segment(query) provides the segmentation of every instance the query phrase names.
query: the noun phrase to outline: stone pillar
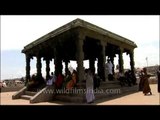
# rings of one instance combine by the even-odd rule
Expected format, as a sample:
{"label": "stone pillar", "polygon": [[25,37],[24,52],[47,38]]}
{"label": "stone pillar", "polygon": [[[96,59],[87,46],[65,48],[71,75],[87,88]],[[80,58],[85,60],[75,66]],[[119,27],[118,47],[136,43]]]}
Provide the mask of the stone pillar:
{"label": "stone pillar", "polygon": [[102,69],[101,67],[102,71],[102,77],[103,81],[106,81],[106,77],[107,79],[106,74],[105,64],[106,60],[105,49],[105,43],[101,43],[102,47],[101,56],[102,54]]}
{"label": "stone pillar", "polygon": [[58,73],[62,74],[63,65],[62,64],[62,59],[60,57],[58,60],[58,70],[59,72]]}
{"label": "stone pillar", "polygon": [[106,81],[106,77],[107,79],[106,75],[105,62],[106,62],[105,49],[105,43],[101,42],[100,49],[99,53],[100,51],[100,56],[98,58],[98,74],[103,81]]}
{"label": "stone pillar", "polygon": [[95,74],[95,59],[94,58],[90,58],[89,61],[89,67]]}
{"label": "stone pillar", "polygon": [[25,86],[27,84],[29,79],[30,79],[30,56],[26,54],[26,79]]}
{"label": "stone pillar", "polygon": [[101,61],[100,56],[98,56],[97,67],[97,72],[99,77],[101,77]]}
{"label": "stone pillar", "polygon": [[49,63],[50,65],[50,61],[47,57],[46,60],[46,78],[47,80],[50,76],[50,68]]}
{"label": "stone pillar", "polygon": [[59,73],[62,73],[62,58],[61,60],[60,56],[58,52],[58,49],[56,48],[54,48],[54,56],[55,54],[54,59],[55,70],[55,74],[57,77]]}
{"label": "stone pillar", "polygon": [[83,46],[83,42],[85,38],[85,36],[81,35],[79,35],[77,40],[76,41],[76,53],[77,67],[77,72],[78,82],[80,82],[81,83],[84,77],[83,74],[84,76],[84,70],[83,63],[84,57]]}
{"label": "stone pillar", "polygon": [[63,62],[65,62],[65,74],[67,74],[68,70],[69,72],[68,65],[68,61],[67,60]]}
{"label": "stone pillar", "polygon": [[132,49],[129,53],[130,57],[130,62],[131,70],[132,78],[132,82],[134,85],[138,84],[136,83],[137,81],[135,74],[134,61],[134,53]]}
{"label": "stone pillar", "polygon": [[132,49],[129,54],[130,56],[130,61],[131,71],[133,75],[134,73],[134,53]]}
{"label": "stone pillar", "polygon": [[113,65],[112,71],[113,75],[115,74],[114,69],[114,56],[111,56],[110,58],[111,62]]}
{"label": "stone pillar", "polygon": [[54,48],[54,63],[55,69],[54,67],[55,71],[55,75],[57,76],[58,75],[57,62],[57,50],[58,49]]}
{"label": "stone pillar", "polygon": [[38,54],[37,56],[37,66],[36,64],[37,70],[37,77],[40,78],[42,77],[41,69],[42,65],[41,62],[41,58]]}
{"label": "stone pillar", "polygon": [[120,71],[124,72],[123,63],[123,54],[122,56],[123,52],[123,48],[121,47],[120,46],[119,53],[119,71]]}

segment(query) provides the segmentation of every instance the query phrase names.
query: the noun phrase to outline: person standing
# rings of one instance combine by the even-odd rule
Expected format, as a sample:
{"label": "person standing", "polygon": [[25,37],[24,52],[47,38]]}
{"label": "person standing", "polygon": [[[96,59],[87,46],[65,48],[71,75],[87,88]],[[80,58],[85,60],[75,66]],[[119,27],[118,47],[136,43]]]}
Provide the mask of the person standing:
{"label": "person standing", "polygon": [[150,77],[147,73],[147,69],[145,68],[143,68],[144,75],[143,78],[144,82],[143,91],[144,95],[147,95],[149,92],[151,96],[152,95],[151,88],[150,89],[148,78]]}
{"label": "person standing", "polygon": [[108,80],[113,80],[113,74],[112,70],[113,66],[112,62],[108,59],[106,65],[106,70],[108,74]]}
{"label": "person standing", "polygon": [[93,77],[92,73],[90,69],[87,69],[85,70],[86,74],[85,72],[86,86],[86,99],[88,104],[93,103],[95,98],[94,93],[94,86],[92,85],[94,85],[93,81]]}
{"label": "person standing", "polygon": [[46,84],[49,85],[53,85],[55,82],[57,78],[53,72],[51,72],[51,77],[47,80]]}
{"label": "person standing", "polygon": [[143,91],[144,83],[144,82],[143,78],[144,74],[142,69],[139,74],[139,80],[140,78],[139,87],[139,91]]}

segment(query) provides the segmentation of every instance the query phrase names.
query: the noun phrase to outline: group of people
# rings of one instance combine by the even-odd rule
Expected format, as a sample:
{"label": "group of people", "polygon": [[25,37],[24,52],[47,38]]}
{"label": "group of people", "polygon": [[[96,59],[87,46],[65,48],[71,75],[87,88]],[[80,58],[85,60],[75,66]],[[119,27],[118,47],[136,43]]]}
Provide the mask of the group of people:
{"label": "group of people", "polygon": [[[74,69],[71,75],[71,72],[69,71],[68,70],[65,76],[61,74],[59,74],[57,78],[55,75],[55,73],[54,75],[52,71],[50,79],[48,79],[46,84],[48,85],[52,85],[54,84],[56,88],[60,89],[61,88],[71,89],[75,87],[76,87],[77,79],[77,73]],[[86,69],[85,72],[84,76],[84,80],[86,83],[86,99],[88,104],[92,103],[93,101],[94,103],[95,98],[94,93],[94,89],[98,87],[99,87],[100,83],[99,84],[100,80],[99,82],[100,79],[95,75],[94,75],[93,71],[90,70],[92,69]]]}
{"label": "group of people", "polygon": [[[61,74],[60,73],[57,77],[52,71],[51,76],[47,81],[46,84],[49,85],[56,85],[54,86],[58,89],[64,88],[67,89],[71,89],[75,87],[76,87],[77,79],[77,74],[76,70],[73,70],[72,74],[69,70],[68,70],[66,74],[65,75],[65,76]],[[94,94],[94,89],[98,87],[99,87],[100,83],[99,84],[100,80],[98,83],[99,78],[95,75],[95,77],[93,73],[90,69],[86,69],[85,72],[84,76],[84,80],[86,83],[86,99],[88,104],[89,102],[89,104],[93,102],[94,102],[95,97]]]}
{"label": "group of people", "polygon": [[[47,85],[55,85],[55,88],[58,89],[64,88],[68,89],[72,89],[72,88],[76,87],[77,83],[77,71],[75,70],[74,69],[72,73],[68,70],[65,76],[62,74],[55,75],[52,71],[51,74],[51,76],[47,79],[46,84]],[[86,83],[86,97],[87,103],[91,103],[94,102],[95,98],[94,93],[94,89],[98,88],[100,86],[100,82],[101,80],[99,76],[95,74],[95,73],[93,70],[89,69],[85,69],[84,80]],[[145,68],[143,68],[139,75],[140,76],[139,91],[143,91],[144,95],[148,95],[148,94],[152,95],[151,88],[150,89],[148,78],[151,76],[147,74],[147,69]],[[127,70],[123,75],[123,73],[119,71],[117,76],[117,80],[119,80],[122,87],[123,86],[126,84],[128,84],[128,86],[131,86],[131,84],[135,85],[136,83],[136,79],[134,75],[133,76],[131,70]],[[31,79],[28,83],[29,88],[36,87],[41,83],[37,79],[36,75],[32,75]],[[114,79],[110,76],[113,76],[112,69],[113,66],[111,62],[108,59],[108,63],[105,65],[109,66],[107,67],[108,73],[108,79]],[[158,92],[160,92],[160,66],[158,72],[157,70],[158,80]],[[41,81],[43,81],[42,79]]]}
{"label": "group of people", "polygon": [[113,64],[110,59],[107,59],[107,61],[105,65],[107,75],[106,75],[108,80],[111,81],[115,79],[119,81],[121,86],[123,87],[124,86],[127,84],[128,86],[132,86],[132,83],[134,85],[138,84],[136,82],[136,78],[134,74],[132,74],[131,70],[129,70],[125,71],[125,74],[122,70],[121,72],[118,65],[116,67],[115,73],[113,76],[113,66],[114,68]]}
{"label": "group of people", "polygon": [[127,72],[126,70],[124,74],[122,71],[118,72],[116,77],[119,82],[120,80],[120,84],[122,87],[126,85],[126,84],[131,87],[132,85],[136,85],[137,83],[136,82],[136,78],[134,74],[132,74],[131,70],[127,70]]}
{"label": "group of people", "polygon": [[29,80],[28,81],[27,86],[28,90],[34,90],[36,88],[45,86],[45,81],[43,77],[40,77],[36,75],[38,74],[33,74]]}
{"label": "group of people", "polygon": [[71,72],[68,70],[65,76],[63,74],[59,73],[57,77],[53,72],[51,72],[51,76],[49,78],[46,83],[48,85],[56,85],[54,86],[58,89],[64,88],[69,89],[71,89],[76,86],[77,80],[77,74],[76,70],[73,70],[72,75]]}

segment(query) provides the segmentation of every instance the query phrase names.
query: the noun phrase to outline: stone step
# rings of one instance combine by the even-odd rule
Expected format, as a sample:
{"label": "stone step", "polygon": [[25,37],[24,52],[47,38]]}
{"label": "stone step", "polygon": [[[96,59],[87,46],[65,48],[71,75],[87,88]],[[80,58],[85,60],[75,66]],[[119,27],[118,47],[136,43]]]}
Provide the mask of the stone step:
{"label": "stone step", "polygon": [[21,95],[21,98],[26,100],[30,100],[32,96],[26,95]]}
{"label": "stone step", "polygon": [[32,96],[33,96],[38,92],[29,91],[25,91],[25,95]]}
{"label": "stone step", "polygon": [[[111,99],[115,98],[119,96],[123,96],[131,93],[138,92],[138,86],[136,85],[137,86],[127,87],[129,86],[123,87],[118,87],[115,89],[116,88],[104,89],[99,89],[95,90],[95,100],[99,100],[104,98]],[[85,103],[86,101],[86,94],[57,94],[55,97],[56,100],[67,102],[72,103]],[[110,90],[112,91],[107,91],[107,92],[104,90]]]}

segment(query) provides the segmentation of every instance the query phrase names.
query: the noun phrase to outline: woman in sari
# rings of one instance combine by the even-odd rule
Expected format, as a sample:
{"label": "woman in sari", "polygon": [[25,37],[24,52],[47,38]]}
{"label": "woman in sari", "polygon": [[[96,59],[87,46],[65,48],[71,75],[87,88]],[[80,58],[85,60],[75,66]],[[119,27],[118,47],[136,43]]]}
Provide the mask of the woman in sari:
{"label": "woman in sari", "polygon": [[143,70],[141,70],[139,74],[139,80],[140,78],[139,87],[139,91],[143,91],[144,83],[144,78],[143,80],[144,76],[143,78],[144,74]]}
{"label": "woman in sari", "polygon": [[74,70],[72,74],[72,78],[71,79],[66,85],[66,89],[70,89],[74,88],[77,82],[77,72]]}
{"label": "woman in sari", "polygon": [[94,88],[93,84],[94,86],[93,79],[93,75],[90,69],[85,70],[86,74],[85,72],[86,86],[86,99],[88,104],[92,103],[92,101],[93,103],[95,98],[94,93]]}
{"label": "woman in sari", "polygon": [[144,82],[143,87],[143,91],[144,95],[147,95],[149,92],[151,96],[152,95],[151,88],[150,89],[148,78],[150,77],[147,73],[147,69],[145,68],[143,68],[144,75],[143,76],[143,80]]}
{"label": "woman in sari", "polygon": [[58,89],[62,88],[63,80],[64,80],[64,76],[60,73],[58,76],[56,82],[55,80],[55,85],[57,89]]}

